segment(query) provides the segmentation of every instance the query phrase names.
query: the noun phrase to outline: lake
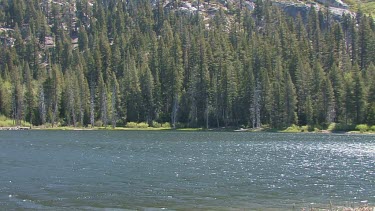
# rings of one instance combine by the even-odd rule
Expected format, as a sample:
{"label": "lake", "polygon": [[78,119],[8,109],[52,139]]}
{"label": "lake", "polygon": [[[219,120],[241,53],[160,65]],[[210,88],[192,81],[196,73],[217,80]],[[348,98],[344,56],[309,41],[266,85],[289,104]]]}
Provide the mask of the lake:
{"label": "lake", "polygon": [[232,132],[186,132],[164,131],[0,131],[0,209],[43,209],[64,210],[68,209],[99,210],[184,210],[198,209],[203,210],[253,209],[274,210],[326,205],[331,202],[338,205],[368,203],[373,206],[375,202],[375,136],[367,135],[301,134]]}

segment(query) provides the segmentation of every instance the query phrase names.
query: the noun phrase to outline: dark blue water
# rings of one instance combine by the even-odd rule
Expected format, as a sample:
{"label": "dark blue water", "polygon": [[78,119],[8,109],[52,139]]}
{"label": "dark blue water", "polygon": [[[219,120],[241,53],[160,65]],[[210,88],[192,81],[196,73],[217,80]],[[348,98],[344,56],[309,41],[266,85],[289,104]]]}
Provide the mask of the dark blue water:
{"label": "dark blue water", "polygon": [[260,133],[222,132],[185,132],[71,131],[0,131],[0,209],[44,209],[63,210],[70,209],[105,210],[120,209],[153,210],[163,209],[174,210],[207,209],[211,210],[244,209],[289,209],[301,207],[328,205],[331,200],[333,204],[344,205],[351,203],[375,203],[375,136],[353,135]]}

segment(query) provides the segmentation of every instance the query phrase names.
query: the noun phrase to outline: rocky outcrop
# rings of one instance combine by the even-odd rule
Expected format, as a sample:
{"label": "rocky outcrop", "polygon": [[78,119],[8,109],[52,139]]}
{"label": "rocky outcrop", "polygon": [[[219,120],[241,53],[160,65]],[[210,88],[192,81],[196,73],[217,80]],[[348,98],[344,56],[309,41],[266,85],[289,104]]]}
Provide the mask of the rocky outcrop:
{"label": "rocky outcrop", "polygon": [[349,6],[345,3],[340,0],[315,0],[319,3],[323,5],[328,5],[330,7],[345,9],[349,9]]}
{"label": "rocky outcrop", "polygon": [[[301,15],[304,20],[306,20],[309,11],[310,11],[311,7],[313,7],[318,11],[321,9],[326,9],[321,7],[325,7],[324,5],[320,5],[312,2],[308,4],[302,2],[298,2],[280,1],[273,1],[273,3],[272,4],[282,9],[289,15],[293,17],[295,17],[299,14]],[[349,14],[353,16],[356,14],[347,9],[343,8],[329,6],[328,8],[330,12],[335,20],[340,20],[344,13],[345,14]]]}
{"label": "rocky outcrop", "polygon": [[[308,13],[313,6],[317,11],[324,7],[328,6],[329,9],[334,19],[340,19],[343,14],[350,14],[354,16],[355,14],[348,9],[348,5],[342,2],[342,0],[316,0],[316,2],[308,2],[285,0],[271,0],[272,4],[280,8],[284,11],[290,16],[295,17],[299,14],[306,20]],[[240,0],[217,0],[216,2],[212,2],[208,3],[207,1],[201,0],[199,6],[197,1],[190,0],[186,0],[176,1],[166,0],[163,5],[166,10],[177,10],[184,13],[196,13],[198,10],[207,17],[215,15],[220,9],[227,11],[228,4],[234,5],[238,5],[240,2]],[[257,0],[242,0],[242,8],[245,8],[251,11],[255,9],[256,6],[255,1]],[[157,4],[157,0],[151,0],[153,5],[156,6]]]}
{"label": "rocky outcrop", "polygon": [[272,4],[280,8],[289,15],[296,18],[299,13],[305,21],[307,18],[308,13],[310,10],[311,5],[309,5],[302,3],[284,2],[278,2],[276,1]]}

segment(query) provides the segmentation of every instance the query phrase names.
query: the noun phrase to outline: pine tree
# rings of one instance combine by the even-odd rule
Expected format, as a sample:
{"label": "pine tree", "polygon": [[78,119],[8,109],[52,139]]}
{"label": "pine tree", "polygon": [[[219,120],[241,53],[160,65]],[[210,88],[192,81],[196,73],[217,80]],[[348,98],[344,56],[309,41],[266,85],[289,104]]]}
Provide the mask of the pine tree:
{"label": "pine tree", "polygon": [[329,79],[325,78],[322,84],[322,91],[323,105],[323,109],[322,113],[324,114],[325,118],[325,123],[330,124],[328,123],[332,123],[335,119],[336,118],[335,103],[334,93],[333,90],[332,85]]}
{"label": "pine tree", "polygon": [[121,103],[119,93],[120,95],[119,85],[115,74],[113,72],[110,79],[111,81],[110,86],[111,84],[110,90],[111,88],[111,122],[112,128],[115,128],[117,124],[118,118],[118,110]]}
{"label": "pine tree", "polygon": [[369,65],[371,61],[372,58],[375,58],[371,54],[373,50],[369,47],[373,47],[371,41],[373,38],[371,35],[373,34],[372,30],[371,30],[368,18],[364,16],[360,19],[359,28],[359,40],[358,38],[359,44],[358,42],[359,48],[359,59],[360,69],[362,70],[366,69]]}
{"label": "pine tree", "polygon": [[355,116],[354,121],[357,125],[363,123],[364,118],[365,114],[366,102],[366,91],[364,87],[363,80],[363,79],[359,70],[358,71],[358,67],[354,67],[353,83],[352,88],[353,86],[353,94],[354,100],[353,98]]}
{"label": "pine tree", "polygon": [[145,116],[144,118],[147,122],[149,126],[153,126],[154,111],[153,84],[153,77],[149,68],[147,64],[143,67],[142,68],[142,72],[140,77],[140,81],[142,98],[142,102],[143,112]]}
{"label": "pine tree", "polygon": [[0,113],[7,117],[11,117],[12,110],[11,106],[12,104],[12,99],[11,95],[12,91],[11,86],[11,82],[3,79],[2,78],[0,75]]}
{"label": "pine tree", "polygon": [[41,125],[45,125],[46,121],[46,108],[45,99],[44,88],[45,87],[41,86],[39,88],[39,105],[40,123]]}
{"label": "pine tree", "polygon": [[[368,104],[366,120],[367,124],[371,125],[375,125],[375,81],[375,73],[372,78],[372,83],[369,89],[368,100]],[[374,72],[375,70],[374,65],[369,67],[373,69]]]}
{"label": "pine tree", "polygon": [[[24,78],[25,78],[26,91],[25,96],[25,102],[27,109],[27,116],[26,118],[32,126],[34,119],[34,110],[36,106],[35,104],[34,93],[34,89],[32,83],[32,77],[30,69],[28,64],[26,64],[25,67],[24,74],[25,74]],[[1,77],[0,79],[1,81]]]}
{"label": "pine tree", "polygon": [[284,75],[285,87],[285,105],[286,115],[285,120],[287,125],[295,124],[298,122],[297,119],[297,115],[296,111],[297,109],[296,104],[297,106],[297,100],[295,87],[293,83],[290,75],[289,72],[285,71]]}
{"label": "pine tree", "polygon": [[335,117],[334,121],[337,122],[342,122],[344,119],[345,108],[344,103],[344,80],[341,72],[339,72],[337,65],[333,65],[329,73],[329,78],[331,82],[333,90],[335,102],[335,106],[334,109],[335,113]]}
{"label": "pine tree", "polygon": [[98,85],[98,90],[99,102],[100,118],[102,122],[104,127],[107,127],[108,123],[108,102],[107,87],[105,82],[104,81],[103,76],[100,71],[99,73],[98,80],[99,78]]}

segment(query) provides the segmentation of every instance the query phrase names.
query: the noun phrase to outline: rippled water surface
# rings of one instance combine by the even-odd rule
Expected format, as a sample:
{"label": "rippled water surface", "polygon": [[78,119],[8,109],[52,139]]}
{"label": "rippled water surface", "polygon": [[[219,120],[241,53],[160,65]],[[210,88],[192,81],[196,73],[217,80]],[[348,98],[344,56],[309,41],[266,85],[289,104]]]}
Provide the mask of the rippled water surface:
{"label": "rippled water surface", "polygon": [[322,134],[300,134],[221,132],[167,132],[63,131],[0,131],[0,208],[5,209],[68,209],[107,210],[118,209],[153,210],[164,209],[175,210],[208,209],[213,210],[240,209],[291,209],[297,207],[334,203],[344,205],[348,203],[375,203],[375,136],[338,135]]}

